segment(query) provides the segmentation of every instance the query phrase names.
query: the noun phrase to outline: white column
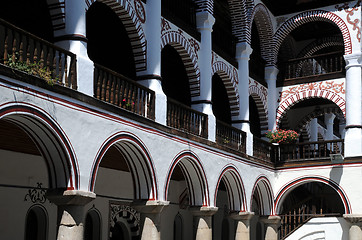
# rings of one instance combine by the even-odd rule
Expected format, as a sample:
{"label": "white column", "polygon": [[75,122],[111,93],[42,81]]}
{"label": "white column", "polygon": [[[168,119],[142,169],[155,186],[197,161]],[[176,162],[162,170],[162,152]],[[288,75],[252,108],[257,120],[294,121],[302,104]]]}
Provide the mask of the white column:
{"label": "white column", "polygon": [[230,215],[231,218],[237,221],[237,227],[236,229],[235,240],[250,240],[250,221],[254,214],[253,212],[237,212],[239,213],[234,213]]}
{"label": "white column", "polygon": [[276,112],[278,104],[278,94],[276,86],[277,77],[279,70],[274,66],[267,66],[269,67],[265,67],[265,80],[268,86],[268,99],[267,97],[268,105],[268,129],[273,130],[277,129],[276,128]]}
{"label": "white column", "polygon": [[167,103],[167,98],[162,89],[161,78],[161,0],[153,0],[147,1],[146,16],[146,25],[145,30],[147,41],[147,70],[141,73],[137,77],[139,83],[147,87],[155,92],[155,121],[161,124],[166,125]]}
{"label": "white column", "polygon": [[141,240],[160,240],[161,238],[161,213],[163,209],[169,205],[169,202],[163,201],[148,201],[144,202],[136,202],[132,205],[135,209],[141,213],[141,217],[143,224],[141,224],[142,229],[141,236]]}
{"label": "white column", "polygon": [[246,148],[246,153],[249,155],[253,155],[253,136],[250,131],[249,112],[249,64],[250,54],[252,53],[252,49],[250,45],[245,42],[241,42],[236,45],[236,59],[238,62],[238,74],[239,82],[238,86],[239,102],[239,115],[233,118],[232,123],[233,121],[233,126],[247,133]]}
{"label": "white column", "polygon": [[346,120],[345,147],[345,157],[362,156],[362,118],[361,111],[362,107],[361,102],[361,90],[362,92],[361,83],[361,53],[357,53],[344,56],[346,63]]}
{"label": "white column", "polygon": [[211,103],[212,95],[212,38],[211,34],[213,25],[215,21],[214,17],[210,13],[206,12],[200,12],[196,14],[197,29],[201,34],[201,42],[199,54],[199,62],[200,76],[200,96],[193,98],[192,107],[196,110],[208,115],[208,139],[215,142],[216,128],[216,120],[212,110],[212,101]]}
{"label": "white column", "polygon": [[278,216],[269,216],[267,217],[262,219],[262,221],[265,225],[266,229],[265,238],[265,240],[278,240],[278,229],[281,223],[281,218]]}
{"label": "white column", "polygon": [[349,236],[348,240],[358,240],[362,239],[362,232],[361,227],[362,219],[362,215],[352,214],[344,214],[343,217],[344,217],[346,221],[350,223]]}
{"label": "white column", "polygon": [[213,215],[217,212],[218,208],[216,207],[192,207],[190,210],[191,212],[194,216],[194,232],[195,240],[212,240],[212,215]]}
{"label": "white column", "polygon": [[87,6],[85,1],[77,0],[65,0],[65,29],[59,30],[55,32],[55,44],[77,55],[77,79],[78,91],[88,95],[93,96],[94,92],[93,87],[93,76],[94,66],[93,62],[89,58],[87,52],[86,24],[86,12]]}
{"label": "white column", "polygon": [[318,120],[317,118],[313,118],[310,122],[310,141],[318,141]]}
{"label": "white column", "polygon": [[[330,114],[325,114],[326,133],[326,135],[325,140],[333,140],[334,133],[333,132],[333,125],[335,117],[336,116],[332,113],[328,113]],[[329,150],[333,150],[333,144],[328,143],[327,145],[327,149]]]}
{"label": "white column", "polygon": [[58,206],[58,229],[57,240],[65,240],[69,239],[76,240],[84,240],[85,211],[84,206],[90,202],[95,199],[95,194],[91,192],[87,192],[76,190],[69,190],[62,192],[63,191],[58,192],[55,190],[51,191],[51,190],[47,192],[47,197],[50,201]]}

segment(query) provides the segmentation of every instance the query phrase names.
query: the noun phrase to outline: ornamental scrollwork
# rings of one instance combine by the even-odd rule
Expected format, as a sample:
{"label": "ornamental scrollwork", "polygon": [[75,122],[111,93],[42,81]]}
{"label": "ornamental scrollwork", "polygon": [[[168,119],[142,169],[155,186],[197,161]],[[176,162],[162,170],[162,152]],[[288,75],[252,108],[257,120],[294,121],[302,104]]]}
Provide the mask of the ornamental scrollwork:
{"label": "ornamental scrollwork", "polygon": [[46,189],[43,189],[42,187],[42,183],[37,183],[37,187],[32,189],[29,189],[27,194],[25,195],[24,200],[24,201],[28,201],[29,200],[34,203],[45,203],[47,199],[46,196]]}
{"label": "ornamental scrollwork", "polygon": [[285,99],[291,95],[297,94],[298,92],[316,90],[327,90],[332,91],[338,94],[345,94],[345,92],[344,83],[336,83],[333,81],[329,81],[327,82],[317,82],[305,84],[302,84],[297,86],[291,87],[284,91],[280,92],[280,96],[279,101],[282,101],[282,99]]}
{"label": "ornamental scrollwork", "polygon": [[360,21],[358,18],[353,20],[351,18],[354,14],[354,12],[357,12],[359,7],[361,3],[361,0],[358,0],[356,4],[352,7],[351,6],[350,8],[348,3],[344,3],[341,5],[336,5],[335,8],[339,11],[340,11],[344,10],[347,14],[347,22],[353,26],[353,30],[357,30],[357,38],[360,43],[361,39],[361,30],[359,26]]}

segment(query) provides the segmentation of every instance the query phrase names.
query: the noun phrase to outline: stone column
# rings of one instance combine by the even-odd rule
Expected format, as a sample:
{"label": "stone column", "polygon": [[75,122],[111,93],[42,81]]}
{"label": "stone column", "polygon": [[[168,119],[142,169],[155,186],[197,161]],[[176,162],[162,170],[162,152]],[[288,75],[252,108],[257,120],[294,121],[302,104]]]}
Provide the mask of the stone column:
{"label": "stone column", "polygon": [[310,141],[318,141],[318,120],[317,118],[313,118],[310,122]]}
{"label": "stone column", "polygon": [[49,190],[47,194],[47,198],[52,202],[58,206],[58,229],[57,240],[66,240],[70,239],[75,240],[84,240],[85,211],[84,206],[90,202],[95,199],[96,195],[92,192],[88,192],[77,190],[68,190],[63,192],[55,190]]}
{"label": "stone column", "polygon": [[262,218],[261,220],[264,224],[266,228],[265,239],[266,240],[278,240],[278,229],[281,223],[281,219],[279,216],[275,216],[275,215],[273,216],[269,216],[265,218]]}
{"label": "stone column", "polygon": [[276,128],[276,112],[278,104],[278,94],[276,86],[277,77],[279,70],[274,66],[268,66],[266,67],[265,68],[265,80],[268,86],[268,100],[267,98],[268,104],[268,129],[273,130],[277,129]]}
{"label": "stone column", "polygon": [[191,207],[190,210],[191,212],[194,216],[194,232],[195,240],[212,240],[212,215],[213,215],[217,212],[218,208],[216,207]]}
{"label": "stone column", "polygon": [[252,212],[239,212],[237,213],[233,213],[229,216],[233,219],[237,221],[237,225],[235,237],[235,240],[250,240],[250,220],[254,215],[254,213]]}
{"label": "stone column", "polygon": [[347,222],[348,222],[352,225],[350,225],[349,234],[349,240],[358,240],[362,239],[362,232],[361,228],[362,222],[362,215],[358,214],[344,214],[343,216]]}
{"label": "stone column", "polygon": [[161,213],[164,208],[165,207],[169,205],[169,202],[163,201],[153,201],[141,202],[135,201],[132,206],[141,213],[141,217],[143,224],[141,224],[142,228],[141,236],[141,240],[160,240],[161,238]]}
{"label": "stone column", "polygon": [[214,17],[209,12],[203,11],[205,12],[198,12],[196,15],[197,29],[201,34],[201,43],[200,47],[199,56],[200,82],[200,96],[193,98],[192,106],[195,110],[199,111],[208,115],[208,139],[215,142],[216,128],[216,120],[212,110],[212,101],[211,103],[212,95],[212,38],[211,34],[213,25],[215,21]]}
{"label": "stone column", "polygon": [[345,157],[362,156],[362,117],[361,90],[362,92],[361,83],[361,53],[357,53],[355,54],[346,55],[344,56],[346,63],[346,120],[345,147]]}
{"label": "stone column", "polygon": [[161,0],[153,0],[147,2],[146,15],[146,24],[145,31],[147,39],[147,70],[141,72],[137,78],[139,83],[147,87],[155,92],[155,121],[161,124],[166,125],[167,116],[167,98],[162,89],[161,76],[161,9]]}
{"label": "stone column", "polygon": [[78,91],[88,95],[93,96],[94,92],[93,85],[93,76],[94,66],[93,62],[89,58],[87,52],[86,24],[86,10],[87,8],[86,1],[66,0],[65,3],[65,28],[54,32],[54,38],[55,44],[77,55],[76,57],[77,61],[77,83]]}
{"label": "stone column", "polygon": [[233,118],[232,123],[233,121],[233,126],[247,133],[246,150],[247,155],[253,155],[253,136],[250,131],[249,112],[249,61],[252,50],[251,45],[245,42],[240,42],[242,43],[237,43],[236,48],[236,59],[238,62],[238,74],[239,82],[238,86],[239,102],[239,115]]}

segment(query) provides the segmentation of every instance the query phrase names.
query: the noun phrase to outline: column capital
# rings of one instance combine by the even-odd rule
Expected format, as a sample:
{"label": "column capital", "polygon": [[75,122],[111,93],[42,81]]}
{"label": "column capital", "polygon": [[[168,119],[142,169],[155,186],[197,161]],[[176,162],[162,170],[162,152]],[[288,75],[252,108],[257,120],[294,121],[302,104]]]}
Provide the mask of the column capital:
{"label": "column capital", "polygon": [[236,59],[239,60],[245,59],[249,60],[251,54],[253,50],[250,44],[246,42],[240,42],[236,44]]}
{"label": "column capital", "polygon": [[215,17],[214,19],[213,15],[206,11],[202,11],[204,12],[197,12],[196,15],[196,21],[197,29],[200,30],[209,30],[211,33],[213,29],[212,29],[215,22]]}
{"label": "column capital", "polygon": [[266,66],[265,69],[265,80],[276,80],[277,78],[278,72],[279,74],[279,70],[276,66],[272,65],[273,66]]}
{"label": "column capital", "polygon": [[142,213],[149,214],[156,214],[160,213],[163,209],[163,208],[168,206],[169,205],[169,201],[150,200],[149,201],[137,200],[132,203],[132,207],[133,207],[138,211]]}
{"label": "column capital", "polygon": [[231,213],[230,216],[233,219],[237,221],[247,221],[249,220],[255,215],[254,212],[233,212],[235,213]]}
{"label": "column capital", "polygon": [[259,219],[265,224],[270,225],[274,225],[278,227],[281,223],[281,217],[276,215],[272,215],[270,216],[269,216],[261,218]]}
{"label": "column capital", "polygon": [[343,214],[343,218],[347,221],[353,224],[359,224],[357,223],[361,224],[362,222],[362,214]]}
{"label": "column capital", "polygon": [[346,67],[344,68],[349,69],[351,67],[362,67],[361,61],[362,57],[362,53],[354,53],[352,54],[344,55],[345,63],[346,61]]}
{"label": "column capital", "polygon": [[218,207],[214,207],[206,206],[198,207],[194,206],[189,208],[190,212],[195,216],[200,217],[207,216],[211,216],[215,214],[218,210]]}
{"label": "column capital", "polygon": [[59,206],[60,205],[76,205],[83,206],[90,202],[96,198],[96,194],[92,192],[77,190],[64,190],[66,191],[59,189],[51,189],[47,191],[47,197],[50,201]]}

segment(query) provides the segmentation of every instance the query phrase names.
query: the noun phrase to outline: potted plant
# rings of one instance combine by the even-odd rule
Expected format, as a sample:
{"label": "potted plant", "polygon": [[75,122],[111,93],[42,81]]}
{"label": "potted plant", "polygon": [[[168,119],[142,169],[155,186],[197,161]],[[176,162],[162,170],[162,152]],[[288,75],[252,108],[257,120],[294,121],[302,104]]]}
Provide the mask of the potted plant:
{"label": "potted plant", "polygon": [[294,143],[297,141],[298,137],[297,131],[291,130],[275,129],[277,130],[268,130],[267,134],[266,132],[266,137],[268,138],[271,143],[285,143],[287,144]]}

